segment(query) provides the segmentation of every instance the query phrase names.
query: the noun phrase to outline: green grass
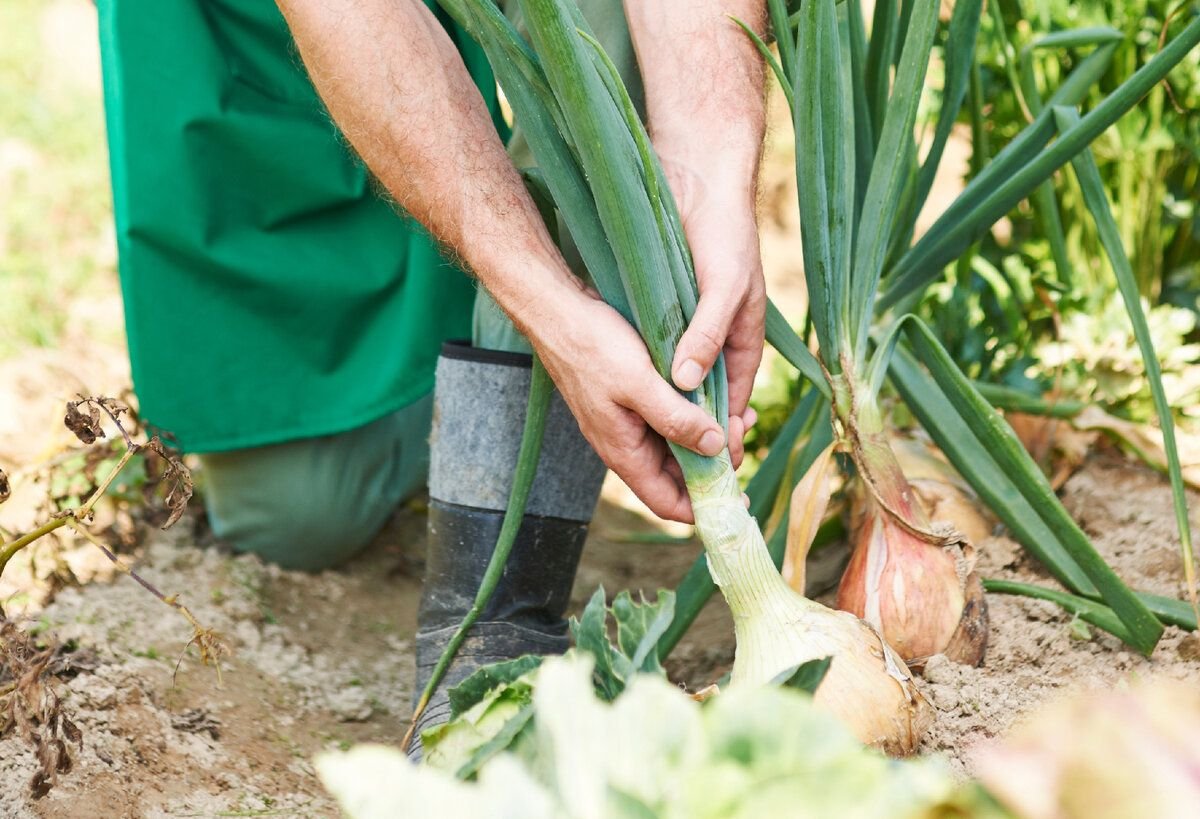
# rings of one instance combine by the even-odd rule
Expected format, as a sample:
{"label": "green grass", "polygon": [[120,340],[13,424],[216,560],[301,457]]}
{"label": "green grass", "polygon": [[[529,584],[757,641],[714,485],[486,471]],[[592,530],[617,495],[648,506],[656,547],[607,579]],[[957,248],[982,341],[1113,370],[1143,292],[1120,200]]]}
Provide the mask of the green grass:
{"label": "green grass", "polygon": [[[63,303],[81,293],[99,275],[112,275],[111,216],[101,94],[70,56],[77,36],[95,38],[95,30],[81,31],[91,18],[73,2],[46,3],[39,0],[6,0],[0,4],[0,30],[5,32],[5,46],[0,51],[0,200],[0,360],[27,348],[56,346],[69,320]],[[49,14],[79,22],[66,38],[60,26],[49,33],[45,24]]]}

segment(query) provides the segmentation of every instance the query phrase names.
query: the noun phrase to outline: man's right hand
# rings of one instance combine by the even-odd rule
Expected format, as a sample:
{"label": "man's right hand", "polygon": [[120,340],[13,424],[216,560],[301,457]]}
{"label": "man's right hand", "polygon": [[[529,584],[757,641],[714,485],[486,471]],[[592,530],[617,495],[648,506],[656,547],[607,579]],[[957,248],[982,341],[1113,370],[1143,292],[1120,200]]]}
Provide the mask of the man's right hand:
{"label": "man's right hand", "polygon": [[667,445],[668,440],[704,455],[716,455],[726,446],[725,435],[718,422],[665,381],[654,367],[639,335],[621,315],[589,292],[561,293],[554,304],[541,304],[545,316],[523,322],[535,349],[580,425],[581,431],[603,460],[653,512],[664,518],[689,523],[693,522],[692,510],[680,468]]}

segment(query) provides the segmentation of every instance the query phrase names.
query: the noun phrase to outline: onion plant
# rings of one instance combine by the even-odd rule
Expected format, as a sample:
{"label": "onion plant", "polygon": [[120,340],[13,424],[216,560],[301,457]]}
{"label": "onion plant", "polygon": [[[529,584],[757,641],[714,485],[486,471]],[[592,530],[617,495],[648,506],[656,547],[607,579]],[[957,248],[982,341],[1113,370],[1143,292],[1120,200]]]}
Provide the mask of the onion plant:
{"label": "onion plant", "polygon": [[[1057,596],[1144,653],[1152,651],[1166,622],[1195,623],[1176,601],[1134,593],[1112,572],[1079,529],[984,393],[1002,406],[1026,399],[971,382],[957,369],[933,332],[904,310],[1006,212],[1073,159],[1087,177],[1086,145],[1131,107],[1200,41],[1200,20],[1191,23],[1155,58],[1082,118],[1072,108],[1106,68],[1112,49],[1103,43],[1067,77],[1027,129],[978,174],[925,235],[913,242],[915,224],[970,81],[981,1],[958,0],[947,29],[946,86],[930,147],[921,160],[912,131],[938,22],[937,0],[878,0],[869,38],[858,0],[807,0],[797,12],[782,0],[768,0],[779,57],[750,31],[785,89],[797,131],[800,207],[815,356],[773,304],[768,308],[767,338],[811,384],[750,485],[751,511],[744,510],[727,452],[711,459],[674,447],[688,487],[705,551],[679,588],[675,619],[658,644],[661,655],[673,648],[716,586],[720,587],[735,616],[738,644],[732,683],[765,683],[815,657],[836,658],[816,698],[856,727],[860,738],[896,750],[910,750],[929,712],[892,650],[865,621],[825,609],[786,586],[777,570],[793,508],[812,516],[813,503],[781,504],[815,462],[831,463],[833,449],[848,455],[885,525],[909,538],[904,557],[864,549],[863,566],[843,583],[843,599],[908,643],[910,659],[963,642],[962,658],[975,660],[981,647],[980,585],[970,577],[968,544],[920,517],[888,447],[876,398],[888,381],[954,464],[1013,533],[1071,591]],[[675,345],[695,308],[698,293],[687,243],[660,165],[616,72],[570,0],[521,0],[532,42],[525,42],[490,0],[440,0],[441,5],[481,43],[528,139],[544,180],[601,296],[639,330],[660,373],[667,379]],[[724,370],[720,361],[691,399],[726,423]],[[908,601],[884,600],[880,577],[913,590]],[[941,592],[927,596],[913,564],[931,567]],[[770,520],[768,548],[753,519]],[[1135,300],[1129,307],[1135,328],[1145,321]],[[1120,276],[1119,244],[1105,243]],[[1189,563],[1190,538],[1181,512],[1181,536]],[[1100,221],[1106,203],[1091,197]],[[995,591],[1022,591],[993,583]]]}
{"label": "onion plant", "polygon": [[[675,347],[695,309],[698,295],[692,260],[672,195],[646,132],[614,68],[573,3],[556,0],[522,0],[521,7],[532,43],[524,42],[489,0],[442,0],[442,5],[482,44],[526,134],[547,185],[602,297],[630,320],[643,339],[660,374],[668,380]],[[672,447],[684,475],[711,576],[722,591],[734,615],[738,646],[731,682],[735,686],[764,684],[791,673],[805,662],[832,656],[833,663],[815,698],[853,728],[861,739],[894,752],[912,752],[931,715],[929,707],[913,685],[907,669],[871,626],[846,612],[835,612],[792,591],[777,572],[755,521],[746,510],[727,450],[714,457],[703,457],[681,447]],[[701,386],[687,396],[727,426],[725,365],[719,361]]]}
{"label": "onion plant", "polygon": [[[1195,602],[1191,541],[1172,424],[1141,304],[1087,146],[1165,76],[1200,40],[1200,21],[1193,21],[1129,80],[1082,117],[1074,107],[1107,67],[1114,47],[1112,32],[1061,34],[1059,44],[1096,46],[1044,104],[1037,98],[1032,124],[978,174],[919,241],[913,242],[915,224],[971,79],[973,49],[981,14],[980,0],[959,0],[947,25],[943,103],[925,159],[919,159],[913,125],[938,24],[939,2],[879,0],[868,38],[858,1],[808,0],[793,14],[783,0],[768,0],[779,58],[750,31],[784,88],[796,132],[799,203],[811,323],[818,343],[816,356],[790,335],[781,316],[771,316],[767,337],[830,399],[838,449],[846,454],[875,508],[839,590],[839,603],[872,621],[907,659],[917,661],[936,650],[978,660],[982,625],[979,581],[970,575],[970,546],[924,519],[888,447],[876,398],[888,379],[955,465],[1027,548],[1074,594],[1102,601],[1120,624],[1119,637],[1144,652],[1151,652],[1163,628],[1145,599],[1130,591],[1100,558],[997,412],[951,360],[930,328],[906,312],[933,280],[1018,202],[1039,192],[1058,169],[1072,161],[1121,291],[1147,367],[1169,457],[1187,584]],[[792,465],[793,484],[810,467],[827,468],[828,460],[810,448],[803,463]],[[801,497],[792,508],[810,516],[823,498]],[[680,590],[680,603],[703,598],[703,588]],[[805,542],[790,544],[793,560],[803,561]],[[751,489],[779,492],[778,481]],[[665,637],[666,647],[681,633],[677,628]],[[821,482],[802,481],[804,491]]]}

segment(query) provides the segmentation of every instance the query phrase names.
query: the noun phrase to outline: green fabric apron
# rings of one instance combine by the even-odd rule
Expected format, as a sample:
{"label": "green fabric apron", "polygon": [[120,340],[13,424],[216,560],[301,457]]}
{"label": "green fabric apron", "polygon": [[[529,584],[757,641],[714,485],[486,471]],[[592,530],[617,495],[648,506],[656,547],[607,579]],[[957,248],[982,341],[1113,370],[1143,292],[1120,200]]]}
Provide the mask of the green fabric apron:
{"label": "green fabric apron", "polygon": [[[103,71],[120,267],[134,383],[143,416],[189,452],[218,452],[334,433],[363,426],[428,394],[441,341],[470,334],[474,283],[443,259],[429,235],[378,197],[363,166],[349,153],[307,79],[273,0],[99,0]],[[495,116],[495,85],[481,51],[452,25],[447,25]]]}

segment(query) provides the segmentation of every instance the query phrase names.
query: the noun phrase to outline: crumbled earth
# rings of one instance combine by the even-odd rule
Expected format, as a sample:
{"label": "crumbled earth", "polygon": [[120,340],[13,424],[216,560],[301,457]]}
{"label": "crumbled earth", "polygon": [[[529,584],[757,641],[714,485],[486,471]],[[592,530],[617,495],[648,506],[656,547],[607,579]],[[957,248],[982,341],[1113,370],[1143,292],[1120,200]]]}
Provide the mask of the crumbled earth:
{"label": "crumbled earth", "polygon": [[[12,817],[269,815],[328,816],[337,813],[312,773],[313,753],[362,741],[399,742],[411,701],[411,652],[423,543],[424,509],[418,503],[401,509],[370,550],[342,569],[311,576],[264,565],[255,557],[231,555],[213,542],[193,516],[168,533],[148,530],[135,562],[142,575],[165,594],[178,593],[203,624],[222,633],[232,653],[221,662],[221,675],[199,664],[187,622],[125,576],[61,590],[28,624],[35,632],[68,646],[58,686],[65,708],[84,732],[84,748],[45,799],[30,800],[27,786],[36,766],[27,746],[13,737],[0,741],[0,803]],[[923,686],[939,716],[922,750],[947,755],[965,775],[976,743],[998,735],[1038,705],[1072,690],[1116,686],[1150,676],[1200,680],[1200,646],[1195,638],[1171,627],[1152,658],[1141,657],[1095,629],[1084,630],[1053,604],[990,594],[992,631],[987,659],[981,668],[962,667],[939,657],[929,661]],[[1179,567],[1168,489],[1160,477],[1111,453],[1100,453],[1066,484],[1063,498],[1101,550],[1131,584],[1158,593],[1179,594]],[[590,538],[573,598],[577,611],[600,583],[611,592],[630,587],[652,590],[678,581],[696,553],[696,545],[628,542],[627,534],[654,531],[653,523],[620,505],[621,487],[609,485]],[[721,676],[731,663],[733,647],[727,611],[715,601],[667,664],[672,677],[696,688]],[[1049,582],[1012,541],[995,536],[980,546],[985,575]]]}
{"label": "crumbled earth", "polygon": [[[1109,635],[1075,620],[1053,603],[991,593],[988,597],[991,625],[987,655],[981,668],[968,668],[937,656],[926,665],[924,689],[938,711],[936,722],[921,750],[948,755],[960,772],[970,773],[972,750],[982,741],[998,736],[1046,701],[1082,690],[1117,687],[1155,677],[1200,681],[1200,638],[1169,626],[1152,657],[1146,658]],[[1062,493],[1063,502],[1111,566],[1133,589],[1180,598],[1185,594],[1171,495],[1165,478],[1110,451],[1100,451],[1067,482]],[[1054,582],[1014,541],[995,536],[980,545],[980,566],[984,575],[1054,586]],[[1198,509],[1194,493],[1189,500],[1190,509]]]}
{"label": "crumbled earth", "polygon": [[[0,803],[5,817],[115,817],[244,815],[325,816],[337,814],[312,773],[311,758],[318,751],[364,741],[399,742],[410,710],[413,667],[411,651],[424,535],[424,509],[418,503],[400,510],[370,550],[343,569],[314,575],[284,571],[248,555],[230,555],[187,519],[168,533],[150,529],[135,562],[138,572],[164,594],[177,594],[202,624],[223,634],[232,654],[221,661],[221,679],[185,646],[192,633],[188,623],[126,576],[63,590],[28,623],[33,630],[70,648],[58,688],[65,708],[84,733],[83,751],[75,754],[75,765],[41,801],[30,800],[28,784],[36,769],[29,747],[14,737],[0,740]],[[654,528],[638,515],[604,501],[575,592],[577,609],[601,582],[613,592],[642,583],[648,591],[677,581],[695,554],[695,546],[613,543],[609,537]],[[706,680],[733,657],[726,613],[715,605],[702,618],[704,632],[724,635],[706,647],[693,639],[681,647],[679,661]]]}

